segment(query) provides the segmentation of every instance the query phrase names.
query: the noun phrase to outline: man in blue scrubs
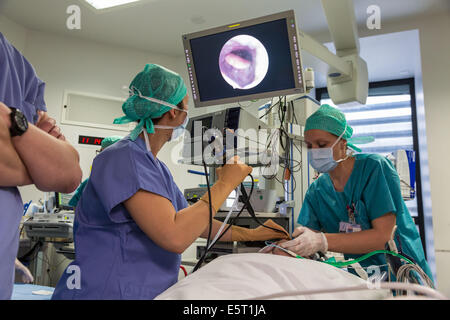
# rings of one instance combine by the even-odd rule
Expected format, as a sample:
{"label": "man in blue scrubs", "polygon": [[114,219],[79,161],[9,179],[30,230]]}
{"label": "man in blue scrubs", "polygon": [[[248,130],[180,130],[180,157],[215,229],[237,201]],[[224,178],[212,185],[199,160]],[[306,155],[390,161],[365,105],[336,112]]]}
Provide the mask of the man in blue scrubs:
{"label": "man in blue scrubs", "polygon": [[46,108],[44,100],[44,84],[36,75],[32,66],[7,40],[0,32],[0,148],[1,152],[0,163],[0,293],[0,299],[10,299],[12,292],[14,277],[14,268],[19,242],[19,226],[23,212],[23,203],[17,186],[33,184],[42,191],[73,192],[81,180],[81,170],[78,163],[79,159],[76,150],[68,143],[53,119],[46,114]]}

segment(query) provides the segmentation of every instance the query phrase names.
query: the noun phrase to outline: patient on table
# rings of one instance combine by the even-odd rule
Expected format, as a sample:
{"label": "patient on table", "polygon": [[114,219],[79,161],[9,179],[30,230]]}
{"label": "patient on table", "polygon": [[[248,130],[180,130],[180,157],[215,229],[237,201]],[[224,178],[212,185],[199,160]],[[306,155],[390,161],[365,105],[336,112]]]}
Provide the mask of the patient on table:
{"label": "patient on table", "polygon": [[[189,300],[231,300],[250,299],[281,292],[304,291],[367,284],[364,280],[345,271],[322,262],[306,259],[287,259],[286,254],[280,250],[273,250],[272,254],[256,253],[240,253],[221,256],[192,273],[158,296],[157,300],[170,300],[174,299]],[[378,291],[362,291],[315,294],[307,294],[285,297],[281,299],[382,299],[386,297],[387,292],[376,290]]]}

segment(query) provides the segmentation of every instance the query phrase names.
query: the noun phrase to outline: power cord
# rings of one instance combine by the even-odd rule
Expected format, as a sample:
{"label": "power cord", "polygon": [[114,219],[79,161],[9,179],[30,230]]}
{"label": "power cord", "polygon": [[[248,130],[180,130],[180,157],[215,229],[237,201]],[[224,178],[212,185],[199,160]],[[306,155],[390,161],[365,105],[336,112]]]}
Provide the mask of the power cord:
{"label": "power cord", "polygon": [[[272,230],[285,234],[285,232],[265,225],[259,221],[259,220],[256,216],[255,212],[250,202],[250,196],[248,196],[244,186],[241,184],[240,188],[242,196],[243,202],[253,220],[257,222],[259,225]],[[249,175],[252,180],[252,189],[254,184],[254,179],[252,175],[250,173]]]}
{"label": "power cord", "polygon": [[[208,251],[210,251],[207,249],[213,246],[210,246],[212,229],[212,220],[213,220],[211,196],[209,180],[209,176],[204,158],[204,154],[202,149],[202,162],[206,179],[207,188],[208,192],[209,206],[209,228],[207,240],[207,244],[204,252],[202,256],[197,263],[193,269],[193,273],[194,272],[201,266],[203,262],[206,257]],[[207,128],[203,126],[202,129],[202,144],[204,140],[204,129]]]}
{"label": "power cord", "polygon": [[[246,207],[246,204],[244,204],[241,209],[236,216],[236,217],[232,218],[228,226],[216,240],[211,244],[210,245],[208,240],[206,245],[205,250],[203,254],[193,269],[194,273],[203,263],[207,255],[207,254],[213,247],[222,237],[231,227],[234,223],[235,221],[240,215]],[[251,188],[250,195],[253,193],[254,185],[254,181],[252,177],[252,184]],[[211,201],[209,205],[210,206],[211,218],[212,214]],[[210,221],[210,231],[212,227],[212,219]],[[209,233],[208,238],[211,237]]]}
{"label": "power cord", "polygon": [[[202,162],[206,179],[207,188],[208,192],[209,208],[209,228],[207,240],[207,248],[209,245],[211,240],[212,226],[212,219],[213,215],[212,213],[211,196],[209,180],[209,176],[208,172],[204,158],[204,154],[202,150]],[[204,128],[206,127],[202,127],[202,142],[203,144],[204,134]]]}
{"label": "power cord", "polygon": [[[278,129],[280,133],[279,142],[286,155],[285,157],[280,157],[279,166],[283,169],[282,173],[283,177],[282,180],[277,178],[277,173],[270,175],[266,175],[263,171],[264,178],[271,180],[273,179],[282,185],[283,189],[286,194],[290,195],[294,193],[297,187],[297,182],[293,173],[299,172],[301,169],[301,162],[293,159],[293,152],[290,147],[291,143],[291,139],[288,133],[285,128],[286,114],[288,110],[291,110],[294,121],[298,124],[298,121],[296,116],[294,107],[292,102],[287,104],[287,99],[285,95],[284,97],[279,97],[278,103],[269,108],[265,115],[269,113],[274,106],[278,105],[278,118],[280,122]],[[291,177],[292,181],[292,190],[287,190],[284,182],[282,181],[287,174]],[[294,143],[293,145],[300,154],[302,154],[301,150]],[[271,143],[269,143],[268,148]]]}

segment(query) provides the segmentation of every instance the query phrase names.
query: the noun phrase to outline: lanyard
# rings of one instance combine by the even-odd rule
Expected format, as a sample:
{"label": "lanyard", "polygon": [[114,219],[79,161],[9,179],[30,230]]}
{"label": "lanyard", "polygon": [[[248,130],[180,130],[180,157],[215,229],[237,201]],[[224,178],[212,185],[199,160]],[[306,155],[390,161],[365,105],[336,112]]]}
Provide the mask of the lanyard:
{"label": "lanyard", "polygon": [[349,220],[350,223],[355,224],[356,224],[356,221],[355,216],[357,213],[354,202],[353,204],[352,202],[351,206],[348,205],[346,206]]}

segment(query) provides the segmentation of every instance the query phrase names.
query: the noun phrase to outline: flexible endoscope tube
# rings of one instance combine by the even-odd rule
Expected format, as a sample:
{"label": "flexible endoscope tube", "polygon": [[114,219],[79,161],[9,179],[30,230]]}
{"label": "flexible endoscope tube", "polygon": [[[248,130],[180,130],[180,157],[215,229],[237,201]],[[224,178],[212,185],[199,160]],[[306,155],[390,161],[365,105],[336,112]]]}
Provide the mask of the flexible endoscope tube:
{"label": "flexible endoscope tube", "polygon": [[208,250],[215,244],[222,233],[223,230],[228,221],[236,207],[238,203],[238,197],[239,199],[238,192],[238,188],[236,188],[235,191],[236,196],[230,209],[229,212],[223,222],[221,226],[217,232],[215,237],[212,241],[208,248]]}
{"label": "flexible endoscope tube", "polygon": [[329,264],[338,268],[346,267],[347,266],[367,259],[375,254],[384,253],[390,254],[398,257],[406,261],[410,264],[414,264],[412,261],[401,255],[392,251],[384,250],[377,250],[372,252],[371,252],[353,260],[341,262],[329,262],[325,261],[325,263]]}
{"label": "flexible endoscope tube", "polygon": [[[393,255],[403,259],[409,263],[410,264],[415,265],[412,261],[401,255],[397,253],[391,251],[385,250],[378,250],[371,252],[360,257],[356,259],[342,262],[335,262],[325,261],[323,262],[338,268],[342,268],[363,261],[376,254],[383,253],[385,253]],[[266,240],[265,244],[269,246],[275,247],[293,256],[292,251],[287,250],[284,248],[275,244],[275,243]],[[304,259],[305,258],[301,256],[294,253],[296,258]]]}
{"label": "flexible endoscope tube", "polygon": [[303,259],[305,259],[302,256],[298,255],[295,253],[291,251],[280,246],[279,246],[273,242],[269,241],[265,241],[265,244],[268,246],[274,247],[279,249],[288,254],[296,258]]}

